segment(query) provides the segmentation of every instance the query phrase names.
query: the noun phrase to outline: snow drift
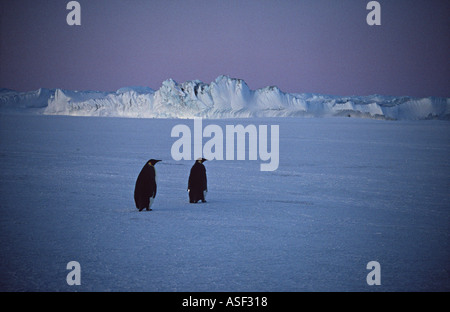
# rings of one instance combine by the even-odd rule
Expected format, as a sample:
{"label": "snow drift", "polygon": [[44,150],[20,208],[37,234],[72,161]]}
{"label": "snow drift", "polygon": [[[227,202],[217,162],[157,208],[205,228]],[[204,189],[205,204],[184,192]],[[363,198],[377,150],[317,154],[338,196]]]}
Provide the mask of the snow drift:
{"label": "snow drift", "polygon": [[429,97],[425,98],[401,97],[376,95],[366,96],[351,96],[347,97],[304,93],[285,93],[275,86],[255,90],[251,90],[244,80],[220,76],[209,84],[196,80],[178,83],[172,79],[165,80],[159,89],[155,90],[145,87],[125,87],[114,92],[55,90],[42,89],[30,92],[18,92],[6,89],[0,89],[0,108],[7,109],[40,108],[44,114],[55,115],[131,117],[136,118],[186,118],[201,117],[205,118],[286,117],[294,116],[315,117],[341,116],[399,120],[442,119],[450,119],[450,98]]}

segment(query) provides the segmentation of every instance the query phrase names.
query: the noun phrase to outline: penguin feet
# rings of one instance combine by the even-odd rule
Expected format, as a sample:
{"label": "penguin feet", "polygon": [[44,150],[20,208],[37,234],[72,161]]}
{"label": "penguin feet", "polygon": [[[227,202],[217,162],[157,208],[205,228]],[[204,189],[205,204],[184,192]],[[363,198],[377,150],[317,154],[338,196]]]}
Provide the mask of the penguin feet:
{"label": "penguin feet", "polygon": [[[198,203],[200,200],[190,200],[190,203]],[[202,204],[203,203],[204,203],[208,202],[205,200],[201,200]]]}

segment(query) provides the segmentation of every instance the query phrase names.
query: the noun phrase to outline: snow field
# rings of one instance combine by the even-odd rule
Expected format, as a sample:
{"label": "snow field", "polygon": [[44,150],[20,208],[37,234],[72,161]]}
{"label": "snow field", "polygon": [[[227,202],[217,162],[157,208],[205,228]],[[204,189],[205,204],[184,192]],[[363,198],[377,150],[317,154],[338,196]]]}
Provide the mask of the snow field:
{"label": "snow field", "polygon": [[[450,151],[449,124],[445,121],[400,121],[394,122],[347,118],[275,118],[204,120],[203,127],[212,122],[223,127],[227,124],[280,124],[280,167],[274,172],[259,171],[260,161],[206,161],[209,191],[206,204],[189,204],[186,190],[189,171],[194,161],[173,161],[169,152],[175,139],[170,137],[172,126],[184,123],[193,129],[193,120],[105,118],[0,114],[0,165],[1,252],[0,289],[4,291],[418,291],[449,290],[449,202],[448,191],[450,176],[448,156]],[[150,157],[164,160],[156,165],[158,176],[158,192],[152,212],[138,212],[133,203],[134,182],[142,166]],[[81,264],[81,286],[68,286],[66,264],[73,259]],[[381,264],[381,286],[368,286],[366,264],[373,259]]]}

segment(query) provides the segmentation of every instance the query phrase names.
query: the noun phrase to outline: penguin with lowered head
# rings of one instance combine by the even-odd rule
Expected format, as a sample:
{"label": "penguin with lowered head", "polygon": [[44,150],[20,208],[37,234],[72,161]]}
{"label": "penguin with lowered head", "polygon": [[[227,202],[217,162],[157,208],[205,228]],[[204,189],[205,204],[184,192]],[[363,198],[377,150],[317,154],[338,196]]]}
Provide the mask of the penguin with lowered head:
{"label": "penguin with lowered head", "polygon": [[205,194],[207,191],[207,183],[206,168],[202,163],[208,159],[203,158],[199,158],[192,167],[190,173],[188,183],[188,187],[189,197],[190,203],[197,203],[200,199],[202,202],[206,202],[205,198]]}

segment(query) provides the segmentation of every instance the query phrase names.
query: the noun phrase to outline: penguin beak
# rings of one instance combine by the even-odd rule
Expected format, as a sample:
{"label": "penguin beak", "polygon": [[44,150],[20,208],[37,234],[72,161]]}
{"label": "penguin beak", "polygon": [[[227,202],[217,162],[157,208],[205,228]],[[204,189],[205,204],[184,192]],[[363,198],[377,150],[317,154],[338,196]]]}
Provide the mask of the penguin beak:
{"label": "penguin beak", "polygon": [[153,166],[158,162],[162,161],[163,160],[159,160],[151,159],[149,162],[149,164]]}

